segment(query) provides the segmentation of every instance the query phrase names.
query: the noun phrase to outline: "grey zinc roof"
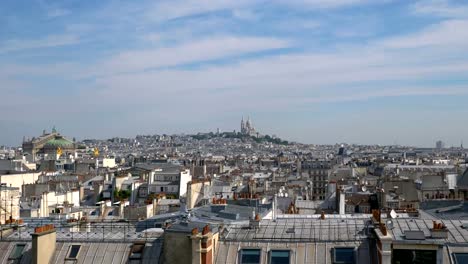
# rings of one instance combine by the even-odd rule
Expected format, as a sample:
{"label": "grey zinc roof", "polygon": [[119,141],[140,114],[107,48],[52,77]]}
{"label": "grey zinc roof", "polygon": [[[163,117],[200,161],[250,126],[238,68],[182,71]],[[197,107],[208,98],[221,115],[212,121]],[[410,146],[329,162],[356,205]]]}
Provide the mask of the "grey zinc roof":
{"label": "grey zinc roof", "polygon": [[[52,264],[75,263],[73,264],[95,263],[100,264],[127,263],[131,247],[134,244],[130,242],[124,243],[94,242],[85,242],[81,243],[73,242],[57,242],[55,250],[50,262]],[[22,257],[19,263],[32,263],[32,242],[10,241],[2,241],[0,244],[0,263],[10,263],[8,260],[16,244],[26,244]],[[77,257],[77,261],[67,262],[66,258],[71,245],[80,245],[81,247]],[[160,250],[160,242],[147,243],[155,248],[148,248],[149,254],[153,254],[153,256],[157,257]]]}
{"label": "grey zinc roof", "polygon": [[466,169],[462,176],[459,179],[457,184],[459,188],[464,189],[468,189],[468,169]]}
{"label": "grey zinc roof", "polygon": [[0,263],[10,263],[8,260],[11,254],[14,249],[16,244],[26,244],[26,246],[23,252],[23,255],[19,263],[20,264],[27,263],[31,263],[32,249],[31,251],[32,243],[30,242],[7,242],[3,241],[1,242],[0,243]]}
{"label": "grey zinc roof", "polygon": [[390,233],[394,238],[395,241],[406,242],[405,231],[420,231],[424,232],[425,238],[426,243],[438,243],[442,244],[449,243],[459,244],[464,243],[464,244],[468,243],[468,230],[462,228],[462,224],[468,224],[468,221],[458,220],[437,220],[437,223],[443,223],[447,227],[448,233],[448,239],[435,239],[431,238],[431,234],[430,229],[432,228],[433,224],[432,220],[428,219],[413,219],[410,218],[406,219],[393,219],[393,224],[394,228],[390,229]]}
{"label": "grey zinc roof", "polygon": [[445,176],[439,175],[426,175],[422,177],[422,184],[421,188],[424,190],[430,189],[428,190],[447,189],[448,187],[448,185],[444,182]]}
{"label": "grey zinc roof", "polygon": [[279,243],[261,242],[257,243],[253,242],[220,242],[215,257],[215,263],[230,264],[234,264],[238,263],[238,254],[241,249],[246,248],[261,249],[261,263],[269,263],[268,258],[269,252],[276,249],[285,250],[290,250],[290,263],[305,264],[329,264],[333,263],[332,258],[332,249],[338,247],[349,247],[356,248],[357,263],[364,264],[371,263],[369,256],[369,246],[366,240],[362,241],[344,242],[336,242],[330,243],[326,242],[286,243]]}
{"label": "grey zinc roof", "polygon": [[[193,221],[191,222],[181,222],[173,224],[165,230],[165,232],[169,232],[186,233],[191,233],[191,229],[198,228],[200,232],[207,224],[206,222],[197,222]],[[208,224],[210,228],[213,232],[217,232],[218,228],[218,226],[213,224]]]}
{"label": "grey zinc roof", "polygon": [[146,170],[163,169],[161,170],[165,173],[174,173],[179,172],[179,171],[181,168],[181,166],[172,164],[164,163],[137,163],[136,165],[135,163],[135,168],[137,168]]}
{"label": "grey zinc roof", "polygon": [[365,220],[361,219],[327,219],[323,220],[315,219],[277,219],[276,222],[269,220],[265,220],[261,221],[260,226],[257,230],[233,226],[228,228],[228,232],[224,239],[225,241],[262,242],[268,241],[275,242],[328,242],[332,241],[336,242],[359,241],[364,240],[366,237],[363,231],[365,227]]}
{"label": "grey zinc roof", "polygon": [[50,262],[52,264],[58,264],[67,263],[66,258],[71,245],[81,245],[81,247],[75,263],[79,264],[84,263],[106,264],[119,263],[127,263],[131,247],[134,243],[83,243],[61,242],[56,243],[56,249],[54,254]]}

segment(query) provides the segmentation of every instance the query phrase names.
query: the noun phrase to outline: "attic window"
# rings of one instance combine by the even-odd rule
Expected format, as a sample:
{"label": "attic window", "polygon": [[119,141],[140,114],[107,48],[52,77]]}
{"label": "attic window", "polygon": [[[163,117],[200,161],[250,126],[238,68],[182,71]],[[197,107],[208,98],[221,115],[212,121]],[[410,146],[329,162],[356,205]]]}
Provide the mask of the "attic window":
{"label": "attic window", "polygon": [[71,245],[69,251],[68,256],[67,254],[67,259],[77,259],[77,257],[79,253],[81,246],[82,245]]}
{"label": "attic window", "polygon": [[355,262],[355,249],[351,247],[349,248],[344,247],[340,248],[334,248],[333,253],[333,263],[336,264],[354,264]]}
{"label": "attic window", "polygon": [[23,254],[23,252],[26,246],[25,244],[16,244],[14,249],[11,254],[9,258],[9,260],[20,260]]}
{"label": "attic window", "polygon": [[455,262],[455,264],[457,264],[468,263],[468,253],[453,253],[453,258]]}
{"label": "attic window", "polygon": [[290,251],[288,250],[271,250],[270,253],[270,264],[289,264],[290,262]]}
{"label": "attic window", "polygon": [[138,260],[142,258],[143,252],[145,245],[143,242],[139,242],[132,245],[132,246],[129,258],[131,259],[129,260]]}
{"label": "attic window", "polygon": [[240,263],[243,264],[258,264],[260,263],[261,255],[261,250],[259,249],[242,249],[240,252]]}
{"label": "attic window", "polygon": [[410,231],[408,230],[404,232],[405,238],[408,240],[425,240],[425,235],[423,231]]}

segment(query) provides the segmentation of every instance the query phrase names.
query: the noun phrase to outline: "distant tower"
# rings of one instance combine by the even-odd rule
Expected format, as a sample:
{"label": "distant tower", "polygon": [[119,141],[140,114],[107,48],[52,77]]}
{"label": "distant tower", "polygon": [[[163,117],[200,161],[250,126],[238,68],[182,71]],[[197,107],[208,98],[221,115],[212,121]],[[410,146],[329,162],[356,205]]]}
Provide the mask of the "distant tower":
{"label": "distant tower", "polygon": [[243,135],[245,132],[245,125],[243,117],[242,116],[241,125],[241,130],[240,130]]}
{"label": "distant tower", "polygon": [[436,142],[436,149],[438,150],[442,150],[444,147],[444,142],[440,140]]}
{"label": "distant tower", "polygon": [[250,117],[248,117],[246,125],[247,130],[250,131],[251,127],[251,124]]}

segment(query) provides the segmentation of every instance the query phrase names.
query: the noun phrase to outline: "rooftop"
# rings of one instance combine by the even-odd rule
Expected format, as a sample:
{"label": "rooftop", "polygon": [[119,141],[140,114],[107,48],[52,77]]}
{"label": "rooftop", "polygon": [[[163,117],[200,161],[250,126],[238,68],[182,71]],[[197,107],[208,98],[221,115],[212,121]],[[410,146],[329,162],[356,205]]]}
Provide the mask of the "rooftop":
{"label": "rooftop", "polygon": [[262,220],[258,229],[251,229],[243,227],[228,227],[227,232],[225,230],[225,241],[234,241],[253,242],[258,241],[279,242],[302,242],[353,241],[359,241],[367,238],[364,233],[365,223],[365,219],[330,219],[320,220],[317,218],[316,220],[304,219],[277,219],[276,221],[268,220]]}

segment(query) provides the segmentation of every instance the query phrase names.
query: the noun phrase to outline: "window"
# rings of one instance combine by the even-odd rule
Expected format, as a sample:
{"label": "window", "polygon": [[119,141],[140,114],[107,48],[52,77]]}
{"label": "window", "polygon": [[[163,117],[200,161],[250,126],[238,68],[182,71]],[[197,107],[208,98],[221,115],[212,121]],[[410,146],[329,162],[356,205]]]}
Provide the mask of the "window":
{"label": "window", "polygon": [[131,261],[132,260],[141,260],[145,246],[145,243],[143,242],[138,242],[134,244],[131,249],[131,253],[129,257]]}
{"label": "window", "polygon": [[68,259],[76,259],[79,253],[81,246],[82,245],[73,245],[71,246],[70,247],[69,252],[67,258]]}
{"label": "window", "polygon": [[261,250],[259,249],[242,249],[240,252],[240,264],[260,264],[261,256]]}
{"label": "window", "polygon": [[354,264],[355,262],[355,249],[353,248],[335,248],[334,251],[333,259],[333,263],[338,264]]}
{"label": "window", "polygon": [[455,264],[457,264],[468,263],[468,253],[453,253],[453,258],[455,262]]}
{"label": "window", "polygon": [[288,250],[271,250],[270,253],[270,264],[289,264],[290,262],[290,251]]}
{"label": "window", "polygon": [[410,250],[394,249],[392,253],[392,263],[397,264],[404,264],[408,263],[415,264],[436,264],[437,262],[437,251],[435,250]]}
{"label": "window", "polygon": [[11,254],[9,258],[9,260],[17,260],[21,259],[22,255],[26,245],[24,244],[16,244],[14,249]]}

